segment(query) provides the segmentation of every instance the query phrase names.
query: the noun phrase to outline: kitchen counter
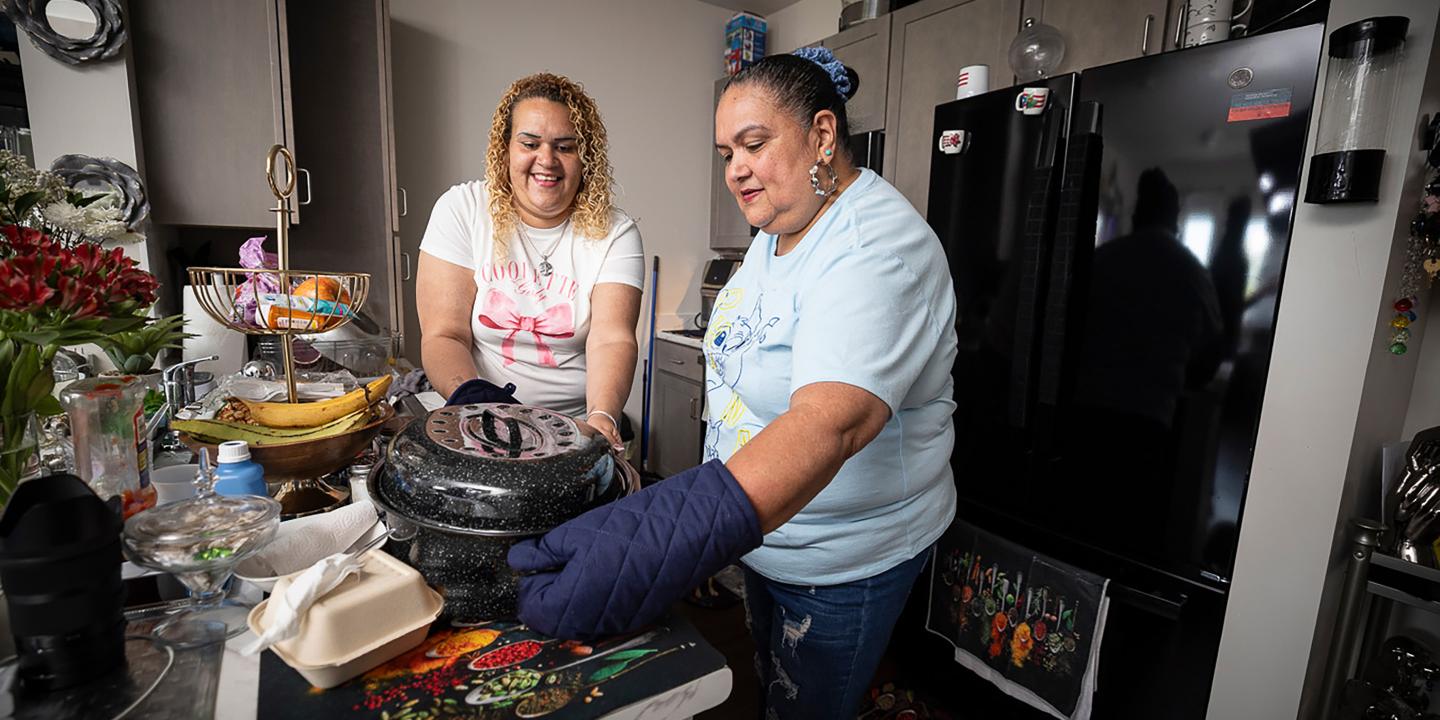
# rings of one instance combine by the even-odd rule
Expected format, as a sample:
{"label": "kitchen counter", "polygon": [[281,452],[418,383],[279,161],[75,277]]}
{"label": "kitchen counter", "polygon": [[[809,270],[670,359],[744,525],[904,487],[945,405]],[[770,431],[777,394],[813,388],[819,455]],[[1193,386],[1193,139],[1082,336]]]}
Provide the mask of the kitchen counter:
{"label": "kitchen counter", "polygon": [[674,330],[662,330],[657,332],[657,339],[675,343],[689,347],[698,350],[703,350],[703,345],[702,338],[683,335],[678,331]]}
{"label": "kitchen counter", "polygon": [[[664,689],[649,697],[596,717],[612,720],[638,720],[644,718],[686,718],[719,705],[730,695],[732,683],[731,669],[723,666],[698,678]],[[250,720],[259,717],[262,656],[246,657],[238,651],[254,637],[247,632],[227,642],[220,674],[215,720]],[[662,669],[652,677],[663,678],[669,674]],[[369,713],[357,712],[354,717],[369,717]],[[573,712],[562,717],[575,717]]]}

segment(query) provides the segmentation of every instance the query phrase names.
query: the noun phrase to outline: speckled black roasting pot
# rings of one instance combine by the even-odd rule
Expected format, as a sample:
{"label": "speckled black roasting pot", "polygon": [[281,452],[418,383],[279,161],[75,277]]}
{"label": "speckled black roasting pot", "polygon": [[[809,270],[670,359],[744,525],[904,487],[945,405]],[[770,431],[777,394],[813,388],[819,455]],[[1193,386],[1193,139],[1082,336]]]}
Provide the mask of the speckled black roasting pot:
{"label": "speckled black roasting pot", "polygon": [[605,437],[583,422],[540,408],[506,404],[481,404],[441,408],[410,424],[390,442],[384,464],[368,478],[371,499],[385,512],[398,541],[391,547],[445,597],[445,614],[456,620],[478,620],[514,617],[518,579],[505,561],[513,543],[540,535],[566,520],[637,489],[638,473],[611,454]]}

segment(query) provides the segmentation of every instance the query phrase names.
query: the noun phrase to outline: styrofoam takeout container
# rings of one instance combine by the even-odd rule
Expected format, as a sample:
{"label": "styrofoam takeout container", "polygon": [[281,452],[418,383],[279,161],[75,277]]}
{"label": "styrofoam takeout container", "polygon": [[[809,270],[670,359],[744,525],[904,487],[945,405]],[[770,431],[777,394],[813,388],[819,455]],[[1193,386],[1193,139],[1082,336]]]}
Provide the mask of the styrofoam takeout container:
{"label": "styrofoam takeout container", "polygon": [[[299,631],[294,637],[276,643],[270,648],[315,687],[323,689],[334,687],[418,646],[424,641],[430,626],[443,609],[443,598],[425,584],[419,572],[382,551],[374,550],[368,553],[359,573],[348,578],[313,604],[301,620]],[[272,597],[255,606],[248,617],[249,628],[258,636],[268,625]],[[274,595],[283,595],[293,579],[283,576],[275,584]]]}

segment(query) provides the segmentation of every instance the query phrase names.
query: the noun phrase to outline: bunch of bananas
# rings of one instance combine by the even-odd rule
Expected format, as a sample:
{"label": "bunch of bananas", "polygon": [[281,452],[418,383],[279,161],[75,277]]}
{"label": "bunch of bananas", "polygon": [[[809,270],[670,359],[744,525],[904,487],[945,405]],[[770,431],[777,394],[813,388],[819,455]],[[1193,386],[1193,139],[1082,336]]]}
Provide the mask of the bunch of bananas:
{"label": "bunch of bananas", "polygon": [[216,420],[176,420],[171,423],[173,428],[200,442],[213,444],[233,440],[242,440],[254,446],[287,444],[341,435],[368,424],[373,416],[372,407],[384,398],[393,377],[387,375],[344,395],[321,401],[305,403],[261,402],[231,398],[227,406],[229,411]]}

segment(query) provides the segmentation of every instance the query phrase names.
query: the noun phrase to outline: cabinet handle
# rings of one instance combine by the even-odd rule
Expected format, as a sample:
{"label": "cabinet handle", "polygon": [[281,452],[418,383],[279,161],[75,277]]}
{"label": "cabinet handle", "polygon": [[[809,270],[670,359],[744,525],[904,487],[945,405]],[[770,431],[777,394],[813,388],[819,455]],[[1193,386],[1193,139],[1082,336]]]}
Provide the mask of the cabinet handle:
{"label": "cabinet handle", "polygon": [[400,201],[400,211],[399,213],[400,217],[406,217],[408,214],[408,193],[404,187],[399,187]]}
{"label": "cabinet handle", "polygon": [[1142,55],[1147,55],[1149,39],[1154,18],[1154,14],[1146,14],[1144,24],[1140,51]]}
{"label": "cabinet handle", "polygon": [[311,174],[309,170],[305,168],[298,168],[297,173],[303,175],[305,192],[305,199],[297,203],[302,206],[311,204],[313,197],[313,192],[311,182]]}
{"label": "cabinet handle", "polygon": [[696,420],[700,419],[697,410],[698,398],[693,397],[689,399],[689,413],[690,419]]}
{"label": "cabinet handle", "polygon": [[402,281],[408,282],[412,280],[410,256],[409,256],[408,252],[402,251],[401,254],[402,263],[403,263]]}
{"label": "cabinet handle", "polygon": [[671,358],[670,361],[673,364],[681,366],[685,365],[685,361],[680,359]]}
{"label": "cabinet handle", "polygon": [[1174,41],[1174,49],[1181,49],[1189,3],[1187,0],[1179,5],[1179,9]]}

